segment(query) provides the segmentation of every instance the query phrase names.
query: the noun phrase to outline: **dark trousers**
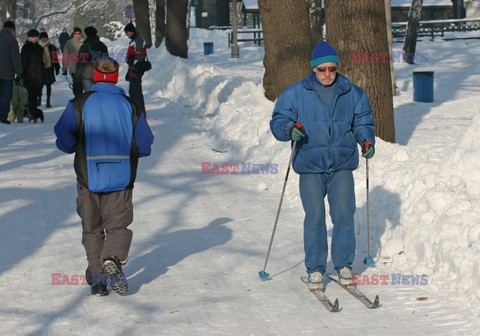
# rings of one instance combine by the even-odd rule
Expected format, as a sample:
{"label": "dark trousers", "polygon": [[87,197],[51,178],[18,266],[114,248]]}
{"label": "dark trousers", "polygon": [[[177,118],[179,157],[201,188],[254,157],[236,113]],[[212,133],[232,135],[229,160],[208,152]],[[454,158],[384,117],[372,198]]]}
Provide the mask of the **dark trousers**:
{"label": "dark trousers", "polygon": [[[50,101],[52,90],[52,84],[45,84],[46,88],[47,99],[46,102],[46,106],[50,105]],[[40,98],[40,106],[41,104],[41,96]]]}
{"label": "dark trousers", "polygon": [[0,120],[5,121],[7,120],[8,115],[10,108],[10,104],[12,99],[13,93],[13,80],[10,80],[0,79]]}
{"label": "dark trousers", "polygon": [[129,94],[130,98],[132,98],[139,107],[141,109],[145,112],[145,106],[143,93],[142,88],[142,76],[144,75],[139,75],[135,78],[131,77],[129,79]]}
{"label": "dark trousers", "polygon": [[41,96],[36,96],[38,95],[32,94],[29,90],[28,97],[28,101],[31,105],[36,107],[41,105]]}
{"label": "dark trousers", "polygon": [[77,212],[82,220],[82,243],[86,251],[88,263],[87,272],[93,274],[99,274],[104,259],[110,256],[116,256],[121,262],[127,259],[128,254],[132,239],[133,232],[127,228],[133,221],[132,189],[105,193],[96,193],[90,192],[87,188],[77,185]]}
{"label": "dark trousers", "polygon": [[83,92],[83,87],[82,83],[81,78],[77,78],[76,79],[75,74],[71,74],[73,85],[72,90],[75,97],[76,97],[82,94]]}

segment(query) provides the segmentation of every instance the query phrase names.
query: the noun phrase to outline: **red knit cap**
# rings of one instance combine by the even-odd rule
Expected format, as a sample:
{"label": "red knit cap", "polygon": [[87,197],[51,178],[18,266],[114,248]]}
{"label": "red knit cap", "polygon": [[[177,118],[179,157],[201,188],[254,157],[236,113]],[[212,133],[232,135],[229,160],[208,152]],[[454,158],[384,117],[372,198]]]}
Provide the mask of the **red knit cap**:
{"label": "red knit cap", "polygon": [[118,83],[119,69],[119,65],[113,58],[108,57],[100,60],[94,65],[94,77],[93,79],[95,83],[103,82],[114,83]]}

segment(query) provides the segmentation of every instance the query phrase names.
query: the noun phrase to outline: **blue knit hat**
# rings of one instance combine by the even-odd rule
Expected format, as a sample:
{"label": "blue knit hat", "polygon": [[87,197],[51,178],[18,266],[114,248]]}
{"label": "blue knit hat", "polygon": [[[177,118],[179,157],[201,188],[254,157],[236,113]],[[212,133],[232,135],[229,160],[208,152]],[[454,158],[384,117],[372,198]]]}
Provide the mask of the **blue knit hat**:
{"label": "blue knit hat", "polygon": [[339,58],[337,52],[333,46],[324,41],[322,41],[317,44],[312,53],[312,58],[310,62],[311,68],[315,67],[320,64],[329,62],[333,62],[339,65]]}

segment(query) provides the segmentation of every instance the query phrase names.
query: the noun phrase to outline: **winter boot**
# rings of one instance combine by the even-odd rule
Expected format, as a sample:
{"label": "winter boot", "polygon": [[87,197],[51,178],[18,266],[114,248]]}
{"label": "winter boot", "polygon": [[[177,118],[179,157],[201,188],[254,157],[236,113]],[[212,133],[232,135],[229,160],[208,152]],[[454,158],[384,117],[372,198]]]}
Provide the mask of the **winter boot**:
{"label": "winter boot", "polygon": [[47,108],[51,108],[52,107],[50,103],[50,98],[47,98],[46,107]]}
{"label": "winter boot", "polygon": [[88,284],[88,285],[92,286],[94,285],[101,284],[106,285],[107,283],[106,278],[108,277],[107,276],[99,272],[100,273],[92,273],[88,271],[88,268],[85,273],[85,279]]}
{"label": "winter boot", "polygon": [[323,274],[320,272],[314,272],[308,275],[307,285],[310,290],[321,291],[324,289],[323,280]]}
{"label": "winter boot", "polygon": [[122,270],[121,264],[117,258],[113,256],[110,256],[105,259],[102,265],[102,273],[106,275],[109,282],[112,287],[112,290],[116,292],[117,294],[121,294],[128,291],[128,283],[126,278]]}
{"label": "winter boot", "polygon": [[350,269],[348,267],[344,267],[338,271],[338,277],[341,284],[347,286],[352,286],[353,284],[352,274]]}
{"label": "winter boot", "polygon": [[91,286],[92,284],[92,276],[90,272],[88,272],[88,268],[85,273],[85,277],[86,281],[88,284],[89,285]]}
{"label": "winter boot", "polygon": [[91,285],[91,293],[92,295],[101,296],[107,296],[109,293],[106,285],[102,284]]}

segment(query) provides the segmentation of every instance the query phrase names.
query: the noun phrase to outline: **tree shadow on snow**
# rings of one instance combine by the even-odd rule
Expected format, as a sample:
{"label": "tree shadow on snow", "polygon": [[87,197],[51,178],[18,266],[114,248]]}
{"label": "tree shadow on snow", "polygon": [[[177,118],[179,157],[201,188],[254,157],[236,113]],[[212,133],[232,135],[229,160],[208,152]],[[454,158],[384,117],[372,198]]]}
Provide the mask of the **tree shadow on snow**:
{"label": "tree shadow on snow", "polygon": [[[375,259],[379,257],[382,244],[382,236],[385,236],[384,241],[396,237],[396,231],[400,225],[400,215],[401,201],[399,195],[391,192],[380,186],[376,186],[370,193],[370,256]],[[356,235],[356,256],[353,267],[353,272],[358,273],[363,273],[369,266],[364,264],[364,260],[368,255],[367,222],[367,206],[365,202],[364,206],[358,208],[355,215]]]}
{"label": "tree shadow on snow", "polygon": [[133,295],[138,292],[142,285],[150,283],[160,276],[166,273],[170,267],[175,265],[190,256],[207,250],[213,247],[222,245],[229,241],[232,237],[232,230],[224,225],[232,221],[232,219],[223,217],[215,219],[206,226],[198,229],[194,229],[180,230],[164,234],[160,234],[152,240],[158,246],[151,251],[132,260],[126,267],[125,272],[133,275],[128,278],[130,290],[124,295]]}

